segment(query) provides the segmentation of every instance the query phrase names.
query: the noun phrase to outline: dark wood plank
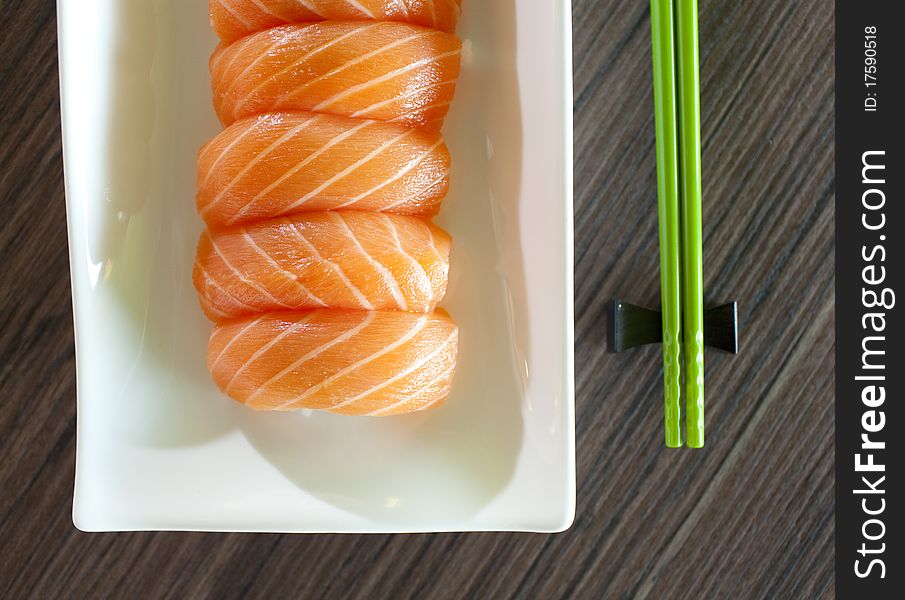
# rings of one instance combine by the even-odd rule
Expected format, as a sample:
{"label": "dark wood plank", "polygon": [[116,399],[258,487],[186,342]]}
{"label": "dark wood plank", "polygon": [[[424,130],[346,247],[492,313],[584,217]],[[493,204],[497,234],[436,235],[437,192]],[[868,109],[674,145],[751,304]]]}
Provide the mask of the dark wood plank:
{"label": "dark wood plank", "polygon": [[814,0],[737,3],[701,0],[706,288],[710,301],[739,300],[743,331],[741,355],[707,354],[708,436],[706,451],[670,451],[662,448],[659,357],[655,347],[615,356],[605,354],[604,303],[615,295],[654,306],[658,302],[655,174],[647,3],[627,0],[574,1],[576,336],[579,513],[573,529],[561,535],[477,534],[379,536],[305,536],[148,533],[88,535],[74,529],[70,520],[74,451],[74,366],[59,125],[53,2],[31,0],[0,4],[0,224],[0,494],[0,597],[316,597],[320,598],[521,597],[828,597],[833,595],[834,149],[833,13],[830,4]]}

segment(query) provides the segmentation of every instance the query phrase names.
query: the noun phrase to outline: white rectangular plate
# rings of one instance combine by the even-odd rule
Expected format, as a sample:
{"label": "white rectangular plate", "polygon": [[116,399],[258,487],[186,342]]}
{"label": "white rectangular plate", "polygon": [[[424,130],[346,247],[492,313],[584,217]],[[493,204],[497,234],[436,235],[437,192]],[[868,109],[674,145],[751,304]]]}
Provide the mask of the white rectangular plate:
{"label": "white rectangular plate", "polygon": [[73,521],[82,530],[194,530],[312,532],[408,532],[488,530],[560,531],[572,524],[575,496],[572,281],[571,26],[568,0],[466,0],[459,33],[465,42],[462,76],[445,131],[454,162],[451,190],[438,221],[454,238],[449,294],[443,304],[461,326],[461,345],[454,390],[445,408],[423,414],[381,419],[355,418],[307,412],[274,414],[253,412],[218,394],[204,366],[209,325],[201,314],[191,283],[191,268],[201,223],[194,211],[195,152],[219,130],[211,105],[207,59],[214,46],[204,0],[58,0],[64,150],[78,369],[78,439]]}

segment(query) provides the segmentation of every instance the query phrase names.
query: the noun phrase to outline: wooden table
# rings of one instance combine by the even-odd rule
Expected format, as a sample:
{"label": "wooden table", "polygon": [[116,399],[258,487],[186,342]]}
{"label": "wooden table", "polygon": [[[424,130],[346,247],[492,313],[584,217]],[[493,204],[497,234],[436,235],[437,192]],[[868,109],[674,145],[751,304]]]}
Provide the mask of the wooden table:
{"label": "wooden table", "polygon": [[655,166],[647,2],[623,0],[574,1],[576,366],[578,458],[578,505],[575,526],[561,535],[489,534],[318,536],[159,533],[83,535],[70,521],[75,441],[75,378],[60,137],[54,3],[46,0],[0,3],[0,249],[0,597],[299,597],[327,598],[562,597],[805,597],[833,595],[834,293],[834,125],[833,8],[821,0],[701,1],[705,272],[708,303],[739,299],[741,315],[741,355],[707,354],[708,436],[705,451],[666,450],[662,442],[662,397],[658,347],[616,355],[605,354],[605,302],[615,295],[655,307],[658,302]]}

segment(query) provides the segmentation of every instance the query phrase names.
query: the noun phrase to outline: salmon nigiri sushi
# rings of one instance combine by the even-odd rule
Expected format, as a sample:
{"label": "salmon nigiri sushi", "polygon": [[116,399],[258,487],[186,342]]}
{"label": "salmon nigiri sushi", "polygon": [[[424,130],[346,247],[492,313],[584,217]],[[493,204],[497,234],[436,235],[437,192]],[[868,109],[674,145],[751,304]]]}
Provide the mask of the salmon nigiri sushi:
{"label": "salmon nigiri sushi", "polygon": [[193,277],[205,313],[215,321],[275,310],[332,307],[351,309],[390,309],[429,313],[444,296],[447,284],[450,237],[443,230],[418,218],[386,214],[330,211],[310,213],[203,233],[199,242]]}
{"label": "salmon nigiri sushi", "polygon": [[450,33],[454,32],[460,12],[460,0],[209,0],[209,9],[212,26],[219,37],[225,42],[229,43],[253,33],[281,25],[324,20],[360,20],[399,21],[433,28]]}
{"label": "salmon nigiri sushi", "polygon": [[435,214],[449,186],[450,155],[439,133],[376,121],[303,112],[267,114],[242,120],[227,128],[199,151],[197,205],[199,213],[209,225],[218,226],[240,223],[311,210],[346,209],[428,215]]}
{"label": "salmon nigiri sushi", "polygon": [[456,36],[438,30],[393,22],[324,21],[319,23],[282,26],[250,35],[227,46],[220,45],[210,59],[214,107],[222,123],[228,125],[241,118],[266,112],[304,110],[439,129],[452,99],[460,65],[461,43]]}
{"label": "salmon nigiri sushi", "polygon": [[443,311],[421,314],[396,311],[348,311],[333,309],[319,309],[311,311],[267,313],[221,324],[211,334],[208,349],[208,366],[217,385],[226,395],[256,410],[321,409],[340,414],[384,416],[423,410],[441,405],[448,394],[455,365],[458,336],[457,327]]}

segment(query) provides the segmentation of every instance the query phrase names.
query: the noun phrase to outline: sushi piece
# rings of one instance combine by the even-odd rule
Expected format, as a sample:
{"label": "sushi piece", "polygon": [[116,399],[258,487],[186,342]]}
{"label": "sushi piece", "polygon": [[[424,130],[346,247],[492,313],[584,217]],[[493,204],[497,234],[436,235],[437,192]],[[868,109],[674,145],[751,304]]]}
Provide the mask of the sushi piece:
{"label": "sushi piece", "polygon": [[424,410],[441,405],[448,394],[455,366],[458,332],[456,325],[443,311],[423,314],[394,311],[347,311],[335,309],[317,309],[312,311],[267,313],[225,323],[215,328],[210,338],[208,350],[208,366],[215,382],[223,392],[235,400],[257,410],[321,409],[340,414],[383,416]]}
{"label": "sushi piece", "polygon": [[209,0],[209,9],[212,26],[219,37],[225,42],[229,43],[255,32],[287,24],[326,20],[371,20],[404,22],[437,29],[450,33],[454,32],[460,12],[460,0]]}
{"label": "sushi piece", "polygon": [[461,43],[454,35],[433,29],[394,22],[324,21],[320,23],[282,26],[250,35],[228,46],[220,45],[210,59],[214,107],[222,123],[228,125],[241,118],[267,112],[304,110],[439,129],[453,95],[460,64]]}
{"label": "sushi piece", "polygon": [[198,211],[210,226],[220,226],[313,210],[348,209],[426,215],[435,214],[449,186],[450,155],[439,134],[382,122],[303,112],[266,114],[236,122],[203,147],[198,154],[198,189],[196,198]]}
{"label": "sushi piece", "polygon": [[371,310],[391,309],[424,313],[432,310],[445,294],[447,284],[450,237],[443,230],[418,218],[386,214],[330,211],[310,213],[202,233],[196,257],[193,278],[203,308],[208,317],[216,321],[276,310],[328,307]]}

